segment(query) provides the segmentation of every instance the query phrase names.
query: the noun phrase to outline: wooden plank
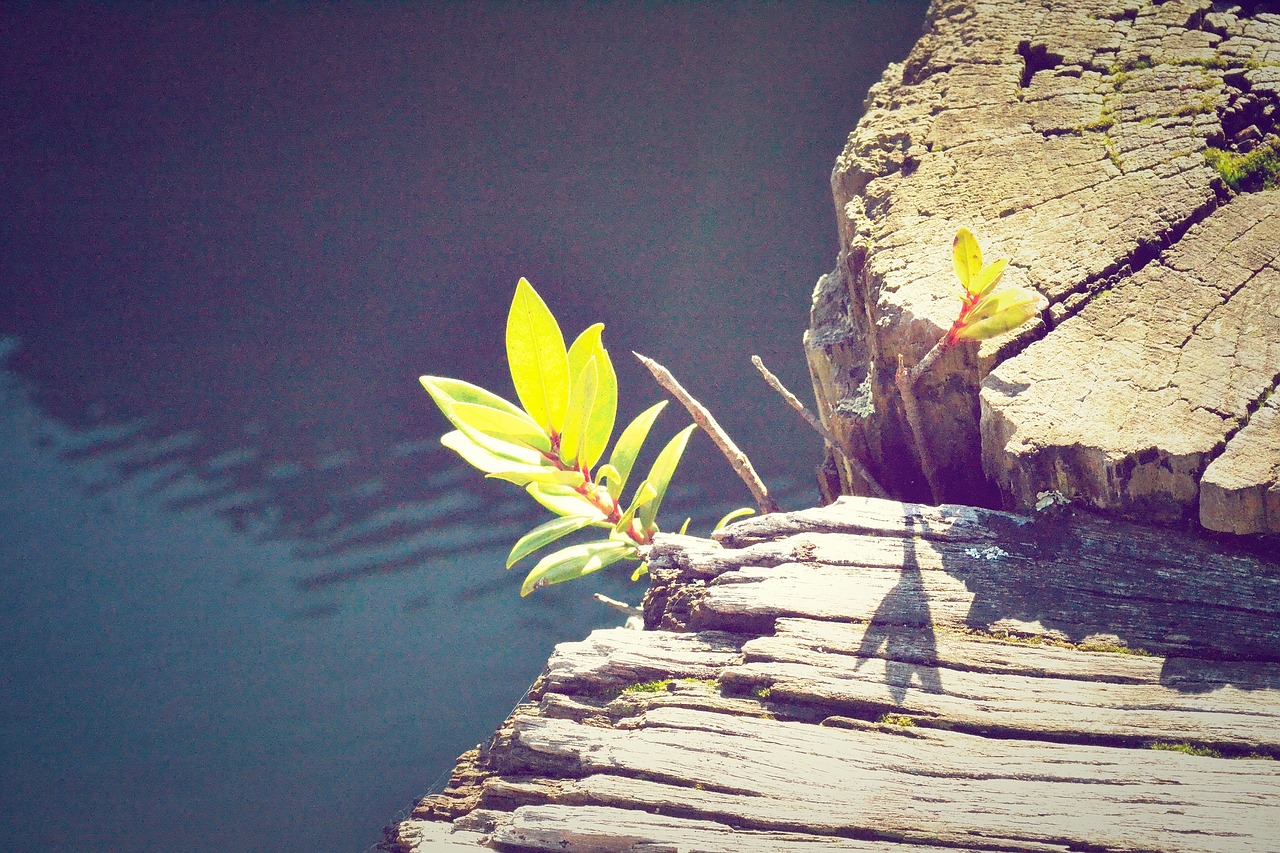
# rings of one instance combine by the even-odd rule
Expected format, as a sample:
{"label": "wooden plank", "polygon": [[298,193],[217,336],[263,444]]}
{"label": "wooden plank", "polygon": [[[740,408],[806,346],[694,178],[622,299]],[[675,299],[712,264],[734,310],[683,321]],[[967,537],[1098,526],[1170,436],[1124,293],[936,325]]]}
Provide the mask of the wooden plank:
{"label": "wooden plank", "polygon": [[672,809],[746,828],[831,835],[855,835],[960,846],[977,841],[1008,849],[1094,846],[1110,850],[1246,851],[1271,849],[1280,832],[1280,767],[1270,761],[1235,761],[1148,750],[1129,750],[984,738],[952,732],[906,730],[904,735],[877,729],[852,730],[660,707],[643,714],[639,727],[619,730],[526,716],[515,723],[520,745],[561,761],[582,778],[564,780],[554,798],[562,802],[644,809]]}
{"label": "wooden plank", "polygon": [[737,830],[728,824],[714,821],[689,819],[625,808],[545,805],[521,807],[513,813],[511,821],[494,831],[493,842],[517,846],[523,849],[561,852],[567,849],[595,853],[678,853],[695,850],[699,853],[770,853],[817,850],[839,853],[940,853],[953,848],[838,838],[804,833]]}
{"label": "wooden plank", "polygon": [[[558,648],[529,697],[486,745],[464,757],[445,792],[420,804],[412,820],[449,819],[476,844],[507,850],[995,850],[1241,851],[1273,849],[1280,830],[1280,761],[1280,715],[1280,619],[1275,594],[1280,565],[1256,553],[1225,549],[1173,532],[1148,530],[1063,510],[1027,518],[971,508],[927,507],[849,498],[832,507],[762,519],[725,532],[720,543],[680,536],[661,536],[652,551],[646,622],[663,630],[606,629]],[[424,850],[411,820],[393,850]],[[1227,757],[1192,754],[1208,745]]]}
{"label": "wooden plank", "polygon": [[[759,623],[786,616],[859,621],[879,621],[1051,636],[1077,643],[1092,640],[1115,642],[1157,653],[1275,661],[1280,659],[1280,565],[1244,551],[1221,549],[1197,537],[1097,519],[1075,512],[1036,515],[999,540],[951,541],[851,533],[808,532],[739,549],[718,549],[702,540],[662,539],[651,554],[651,572],[664,583],[700,579],[708,585],[683,601],[688,626],[697,629],[759,629]],[[897,506],[905,519],[914,518],[914,507],[870,498],[844,498],[839,510],[856,518],[865,511],[886,512],[884,505]],[[671,620],[649,618],[649,624],[675,627]],[[1006,525],[1006,514],[987,511],[986,515]],[[976,525],[985,512],[972,509]],[[660,592],[653,603],[666,606]]]}

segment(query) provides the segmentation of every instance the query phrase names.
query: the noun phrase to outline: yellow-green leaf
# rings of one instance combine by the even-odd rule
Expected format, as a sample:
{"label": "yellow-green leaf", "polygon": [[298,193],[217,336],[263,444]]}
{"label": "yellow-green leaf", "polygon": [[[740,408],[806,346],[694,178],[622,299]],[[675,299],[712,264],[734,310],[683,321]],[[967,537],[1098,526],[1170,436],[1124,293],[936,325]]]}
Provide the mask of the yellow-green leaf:
{"label": "yellow-green leaf", "polygon": [[734,520],[754,514],[755,510],[748,507],[743,507],[730,512],[720,519],[713,529],[713,533],[719,531]]}
{"label": "yellow-green leaf", "polygon": [[558,433],[562,430],[569,397],[569,372],[564,340],[557,322],[545,303],[525,278],[520,278],[508,316],[506,334],[506,347],[509,367],[518,398],[527,412],[545,431]]}
{"label": "yellow-green leaf", "polygon": [[473,430],[494,438],[511,443],[522,443],[540,451],[549,452],[551,448],[550,440],[541,428],[525,419],[495,408],[471,403],[451,403],[445,413],[456,426],[465,431]]}
{"label": "yellow-green leaf", "polygon": [[513,465],[536,465],[539,457],[537,452],[524,447],[494,441],[489,448],[476,443],[459,430],[454,430],[442,436],[441,443],[456,452],[467,462],[483,472],[490,473],[506,469]]}
{"label": "yellow-green leaf", "polygon": [[507,400],[480,387],[460,380],[434,376],[420,376],[420,382],[443,411],[448,403],[469,403],[487,406],[524,419],[533,424],[537,424],[528,414]]}
{"label": "yellow-green leaf", "polygon": [[592,524],[595,520],[586,516],[573,516],[553,519],[533,529],[520,538],[511,549],[506,562],[506,568],[510,568],[518,561],[552,542]]}
{"label": "yellow-green leaf", "polygon": [[954,335],[955,339],[979,341],[994,337],[1016,328],[1038,314],[1042,309],[1044,299],[1039,293],[1020,287],[1009,287],[995,292],[979,303]]}
{"label": "yellow-green leaf", "polygon": [[617,405],[617,383],[616,374],[601,337],[605,325],[597,323],[582,332],[570,347],[568,354],[570,376],[575,380],[583,371],[588,360],[595,358],[597,373],[597,387],[589,423],[581,439],[577,454],[579,462],[587,468],[592,468],[601,457],[612,433],[615,422]]}
{"label": "yellow-green leaf", "polygon": [[953,259],[955,272],[961,283],[968,291],[973,277],[977,275],[983,267],[981,250],[975,237],[967,228],[961,227],[957,232],[953,242]]}
{"label": "yellow-green leaf", "polygon": [[573,487],[562,485],[531,482],[526,486],[526,490],[533,499],[550,511],[560,516],[585,516],[597,521],[604,521],[606,516],[583,495]]}
{"label": "yellow-green leaf", "polygon": [[1009,258],[1001,258],[991,264],[984,266],[981,270],[970,282],[967,289],[971,299],[981,299],[996,288],[1000,282],[1004,271],[1009,262]]}
{"label": "yellow-green leaf", "polygon": [[648,481],[644,481],[639,486],[631,504],[614,526],[614,530],[619,533],[625,533],[630,528],[637,513],[643,506],[657,497],[657,491]]}
{"label": "yellow-green leaf", "polygon": [[571,395],[560,444],[560,460],[567,465],[576,465],[578,461],[580,443],[590,424],[592,409],[595,401],[597,386],[597,369],[595,359],[591,356],[577,376]]}
{"label": "yellow-green leaf", "polygon": [[621,495],[640,450],[655,420],[667,403],[662,401],[641,413],[625,428],[615,444],[609,463],[618,474],[616,481],[611,479],[608,484],[609,494],[617,501]]}
{"label": "yellow-green leaf", "polygon": [[615,540],[602,540],[567,547],[544,557],[526,577],[521,589],[522,598],[541,587],[574,579],[598,570],[627,557],[637,557],[638,551],[635,545]]}
{"label": "yellow-green leaf", "polygon": [[638,515],[643,529],[647,531],[651,529],[672,476],[684,451],[695,425],[691,424],[673,437],[658,455],[646,480],[656,490],[656,496],[642,507]]}
{"label": "yellow-green leaf", "polygon": [[638,581],[640,577],[647,575],[649,571],[648,562],[646,561],[641,563],[633,572],[631,576],[631,581],[633,582]]}
{"label": "yellow-green leaf", "polygon": [[501,470],[487,473],[485,478],[500,479],[522,486],[532,483],[554,484],[575,487],[580,486],[586,481],[580,471],[574,470],[567,471],[552,467],[528,466],[511,464]]}

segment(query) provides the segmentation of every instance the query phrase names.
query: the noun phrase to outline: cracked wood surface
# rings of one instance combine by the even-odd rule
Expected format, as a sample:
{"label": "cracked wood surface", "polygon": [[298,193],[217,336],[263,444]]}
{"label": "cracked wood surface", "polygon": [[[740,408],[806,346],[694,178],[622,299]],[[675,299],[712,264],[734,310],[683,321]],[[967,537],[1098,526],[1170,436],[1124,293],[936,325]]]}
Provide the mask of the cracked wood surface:
{"label": "cracked wood surface", "polygon": [[[806,347],[821,416],[830,430],[899,498],[927,496],[893,376],[899,353],[912,363],[931,347],[958,312],[948,247],[958,226],[973,229],[988,257],[1011,257],[1006,279],[1042,292],[1051,301],[1047,317],[1003,339],[951,349],[917,388],[928,446],[940,465],[947,500],[1028,509],[1048,490],[1121,516],[1197,523],[1211,530],[1242,534],[1280,533],[1280,426],[1271,397],[1280,375],[1280,190],[1232,191],[1204,158],[1208,146],[1240,153],[1280,148],[1280,14],[1215,11],[1211,0],[1054,0],[1033,4],[938,0],[929,11],[925,33],[905,61],[890,67],[872,91],[831,177],[842,249],[836,269],[818,282]],[[859,492],[859,480],[832,458],[842,492]]]}
{"label": "cracked wood surface", "polygon": [[[959,506],[933,507],[847,496],[829,507],[742,520],[718,534],[719,542],[666,534],[653,546],[645,631],[608,629],[557,647],[541,679],[490,742],[463,756],[445,792],[423,800],[409,820],[392,829],[387,847],[401,852],[464,849],[587,851],[1006,851],[1272,851],[1279,831],[1280,746],[1280,562],[1247,550],[1213,545],[1184,533],[1139,527],[1058,507],[1030,517]],[[1213,755],[1151,748],[1181,744]]]}

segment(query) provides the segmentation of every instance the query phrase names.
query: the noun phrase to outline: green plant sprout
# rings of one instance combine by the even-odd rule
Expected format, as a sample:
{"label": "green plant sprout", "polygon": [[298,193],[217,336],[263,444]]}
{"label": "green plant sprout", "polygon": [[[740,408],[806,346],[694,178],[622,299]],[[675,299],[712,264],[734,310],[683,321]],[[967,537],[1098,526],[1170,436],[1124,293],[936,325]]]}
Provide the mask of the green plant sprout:
{"label": "green plant sprout", "polygon": [[[557,517],[524,534],[513,546],[506,561],[507,568],[556,541],[590,527],[608,532],[603,538],[570,545],[541,558],[525,578],[520,591],[523,597],[539,588],[584,576],[621,561],[637,561],[632,581],[647,573],[646,552],[659,528],[655,518],[695,424],[682,429],[660,450],[647,475],[635,486],[629,504],[621,500],[640,450],[666,401],[642,411],[620,434],[606,463],[599,465],[614,429],[618,398],[616,374],[602,340],[603,323],[585,329],[567,349],[557,319],[525,278],[518,283],[507,319],[505,343],[511,377],[520,407],[484,389],[460,380],[434,376],[419,377],[423,386],[455,429],[442,437],[440,442],[490,478],[504,480],[519,486]],[[717,529],[743,513],[739,510],[722,519]]]}
{"label": "green plant sprout", "polygon": [[970,229],[960,227],[953,241],[953,266],[960,285],[958,292],[961,303],[959,315],[948,330],[919,362],[909,369],[904,367],[900,355],[896,379],[906,415],[920,456],[921,466],[935,504],[942,500],[936,466],[926,444],[914,388],[919,379],[947,350],[963,341],[979,342],[1012,331],[1038,315],[1044,308],[1047,300],[1037,291],[1014,285],[1000,285],[1010,259],[1002,258],[985,265],[980,247]]}

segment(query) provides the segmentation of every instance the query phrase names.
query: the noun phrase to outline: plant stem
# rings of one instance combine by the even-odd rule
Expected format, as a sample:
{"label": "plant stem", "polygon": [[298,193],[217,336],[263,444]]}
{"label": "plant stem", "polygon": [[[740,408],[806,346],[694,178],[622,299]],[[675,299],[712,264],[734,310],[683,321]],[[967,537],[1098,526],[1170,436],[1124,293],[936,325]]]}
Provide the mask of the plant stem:
{"label": "plant stem", "polygon": [[935,505],[941,503],[941,489],[933,456],[925,439],[918,402],[914,392],[914,385],[919,378],[942,354],[948,347],[945,336],[915,365],[909,369],[904,367],[901,354],[899,354],[899,365],[895,377],[895,383],[899,390],[907,420],[913,435],[922,471],[928,485],[931,497]]}
{"label": "plant stem", "polygon": [[728,436],[708,410],[681,386],[670,371],[654,360],[638,353],[632,353],[649,371],[658,383],[680,402],[689,412],[695,423],[709,435],[752,494],[761,515],[777,512],[779,507],[769,494],[767,488],[756,473],[749,459]]}
{"label": "plant stem", "polygon": [[874,478],[861,462],[847,453],[839,441],[832,435],[815,415],[809,411],[799,399],[786,388],[783,384],[764,364],[758,355],[752,355],[752,361],[767,383],[816,431],[823,437],[827,445],[840,455],[859,478],[863,480],[874,496],[881,498],[889,498],[888,494]]}

